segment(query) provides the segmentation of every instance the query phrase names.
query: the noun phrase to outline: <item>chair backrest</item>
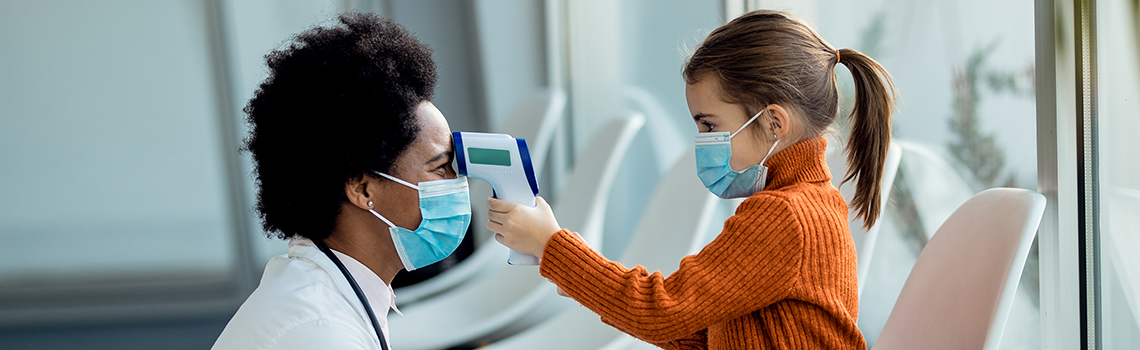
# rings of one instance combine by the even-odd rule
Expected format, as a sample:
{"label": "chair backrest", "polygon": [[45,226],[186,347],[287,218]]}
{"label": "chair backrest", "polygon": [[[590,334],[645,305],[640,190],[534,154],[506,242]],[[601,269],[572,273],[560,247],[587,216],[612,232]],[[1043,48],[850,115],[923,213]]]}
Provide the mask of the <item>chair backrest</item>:
{"label": "chair backrest", "polygon": [[566,93],[559,89],[548,89],[534,93],[512,109],[495,132],[506,133],[518,138],[523,138],[527,140],[533,166],[536,171],[542,171],[557,128],[563,118],[566,101]]}
{"label": "chair backrest", "polygon": [[976,185],[962,173],[963,169],[950,163],[951,156],[944,154],[939,150],[920,143],[901,140],[892,140],[892,144],[901,146],[904,161],[900,165],[900,170],[906,177],[908,191],[923,232],[928,240],[937,232],[939,225],[947,220],[952,213],[976,193]]}
{"label": "chair backrest", "polygon": [[887,321],[874,346],[875,350],[890,349],[996,349],[1012,303],[1019,278],[1046,204],[1044,196],[1028,190],[1005,188],[985,190],[969,199],[950,215],[923,249],[909,275]]}
{"label": "chair backrest", "polygon": [[680,260],[691,252],[700,249],[716,208],[717,198],[703,186],[696,175],[695,158],[694,151],[690,148],[674,165],[671,169],[657,184],[633,235],[630,242],[618,261],[626,266],[642,265],[649,271],[661,271],[663,275],[667,276],[677,269]]}
{"label": "chair backrest", "polygon": [[645,123],[645,119],[641,114],[631,112],[617,117],[598,130],[591,141],[581,153],[576,155],[574,168],[567,177],[565,191],[552,208],[561,225],[575,230],[595,249],[600,250],[602,242],[601,238],[609,193],[621,163],[635,136]]}
{"label": "chair backrest", "polygon": [[[857,284],[859,295],[861,300],[871,261],[882,225],[884,212],[900,165],[903,151],[897,142],[892,142],[887,153],[880,185],[880,217],[871,228],[864,228],[863,220],[857,219],[854,210],[849,210],[849,226],[856,250],[857,256]],[[828,166],[832,176],[832,184],[838,188],[844,198],[845,202],[850,203],[854,196],[855,184],[851,182],[841,185],[848,166],[842,144],[829,142],[826,158]]]}

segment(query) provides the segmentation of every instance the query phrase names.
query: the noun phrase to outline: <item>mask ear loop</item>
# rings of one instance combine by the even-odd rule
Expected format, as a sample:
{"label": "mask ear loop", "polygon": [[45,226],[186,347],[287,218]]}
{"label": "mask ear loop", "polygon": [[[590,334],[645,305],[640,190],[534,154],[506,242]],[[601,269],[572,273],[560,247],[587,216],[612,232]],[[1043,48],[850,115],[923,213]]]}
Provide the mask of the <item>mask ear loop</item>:
{"label": "mask ear loop", "polygon": [[392,228],[397,227],[393,223],[381,215],[376,212],[375,210],[369,208],[369,212],[373,214],[375,216],[383,221]]}
{"label": "mask ear loop", "polygon": [[373,171],[375,173],[388,179],[414,189],[419,190],[419,187],[403,180],[397,178],[393,176],[380,172]]}
{"label": "mask ear loop", "polygon": [[[390,175],[380,172],[374,171],[374,173],[393,181],[414,189],[419,190],[418,186],[409,183],[405,181]],[[391,228],[398,227],[392,223],[392,222],[376,212],[375,210],[369,208],[369,212],[386,223]]]}
{"label": "mask ear loop", "polygon": [[390,228],[389,232],[394,245],[397,251],[397,254],[406,270],[411,271],[416,269],[411,263],[405,253],[405,249],[402,242],[397,238],[396,230],[391,230],[393,229],[399,228],[387,219],[370,208],[369,212],[386,223]]}
{"label": "mask ear loop", "polygon": [[730,139],[740,132],[747,126],[759,117],[765,110],[762,110],[756,114],[752,117],[734,133],[730,135]]}
{"label": "mask ear loop", "polygon": [[[730,135],[730,139],[740,132],[746,127],[760,116],[766,109],[759,112],[752,117],[734,133]],[[766,161],[771,155],[774,149],[780,140],[778,138],[773,144],[773,145],[769,150],[766,155],[762,160],[760,164],[763,165]]]}
{"label": "mask ear loop", "polygon": [[[755,115],[739,129],[734,133],[730,137],[734,136],[741,131],[748,125],[753,121],[759,117],[766,109],[759,112]],[[766,161],[771,155],[774,150],[780,139],[776,139],[772,146],[769,150],[766,155],[762,160],[760,164],[763,165]],[[773,133],[773,137],[775,136]]]}
{"label": "mask ear loop", "polygon": [[[412,271],[416,269],[405,254],[405,249],[395,233],[391,231],[394,228],[398,228],[396,225],[372,209],[369,209],[369,212],[389,225],[392,240],[403,265],[407,271]],[[419,191],[419,187],[390,175],[380,172],[373,172],[388,179]]]}
{"label": "mask ear loop", "polygon": [[763,165],[766,161],[771,156],[774,149],[777,146],[780,139],[777,139],[766,155],[762,160],[761,165]]}

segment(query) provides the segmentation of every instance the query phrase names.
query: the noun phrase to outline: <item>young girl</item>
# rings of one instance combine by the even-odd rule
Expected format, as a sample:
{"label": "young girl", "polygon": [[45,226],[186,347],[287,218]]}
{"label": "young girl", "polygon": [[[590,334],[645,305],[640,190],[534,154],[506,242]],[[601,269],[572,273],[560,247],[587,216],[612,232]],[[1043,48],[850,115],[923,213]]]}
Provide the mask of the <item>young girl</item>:
{"label": "young girl", "polygon": [[541,257],[540,273],[564,293],[600,315],[608,325],[663,348],[756,349],[866,349],[865,343],[856,325],[858,310],[856,256],[847,221],[849,207],[833,185],[824,158],[827,135],[839,112],[835,66],[842,63],[852,72],[856,95],[847,150],[850,167],[844,179],[857,183],[852,207],[869,227],[879,217],[879,185],[890,136],[894,88],[886,71],[871,58],[851,49],[835,50],[803,22],[785,13],[755,10],[713,31],[690,58],[683,70],[688,105],[699,132],[696,136],[697,176],[711,192],[723,198],[748,197],[725,223],[721,234],[697,254],[683,258],[677,271],[667,277],[639,266],[630,269],[609,260],[586,245],[573,232],[560,228],[547,203],[540,198],[535,208],[489,198],[489,228],[503,244],[519,252]]}

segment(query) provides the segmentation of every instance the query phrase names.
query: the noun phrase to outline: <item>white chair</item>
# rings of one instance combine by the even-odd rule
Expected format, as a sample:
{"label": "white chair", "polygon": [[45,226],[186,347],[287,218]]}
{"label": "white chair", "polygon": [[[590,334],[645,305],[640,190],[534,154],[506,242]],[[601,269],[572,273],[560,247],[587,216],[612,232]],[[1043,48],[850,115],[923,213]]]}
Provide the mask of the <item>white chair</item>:
{"label": "white chair", "polygon": [[623,337],[616,340],[599,349],[600,350],[660,350],[660,348],[636,338],[623,334]]}
{"label": "white chair", "polygon": [[[486,222],[486,204],[482,199],[490,196],[492,192],[490,185],[483,181],[471,179],[470,183],[472,203],[472,233],[478,244],[474,253],[453,267],[427,280],[394,290],[398,307],[405,307],[443,292],[471,279],[502,267],[506,251],[480,223]],[[533,165],[537,172],[542,170],[554,137],[554,132],[561,121],[566,103],[565,93],[560,90],[545,90],[537,92],[515,107],[505,119],[502,127],[498,132],[508,133],[517,138],[527,139]]]}
{"label": "white chair", "polygon": [[[393,316],[389,319],[392,346],[398,349],[438,349],[489,342],[514,334],[540,322],[566,307],[574,305],[573,301],[556,295],[554,286],[541,277],[535,266],[510,266],[499,268],[428,300],[403,309],[404,316]],[[619,165],[634,136],[644,123],[644,118],[636,113],[615,120],[602,127],[578,158],[575,168],[567,179],[566,190],[553,209],[561,224],[577,230],[590,245],[600,244],[607,196]],[[500,264],[505,265],[506,249],[502,248]],[[486,225],[483,221],[472,225]]]}
{"label": "white chair", "polygon": [[[639,222],[630,243],[618,261],[626,266],[640,265],[651,271],[661,271],[664,276],[677,270],[680,259],[703,248],[703,239],[711,223],[717,203],[716,197],[703,187],[696,175],[694,153],[691,148],[658,183]],[[596,349],[638,342],[621,332],[601,322],[598,315],[583,307],[574,307],[537,326],[484,348],[488,350],[531,349],[562,350]]]}
{"label": "white chair", "polygon": [[921,252],[875,345],[875,350],[906,349],[997,349],[1014,297],[1023,267],[1046,204],[1044,196],[1028,190],[1004,188],[985,190],[967,200],[943,223]]}
{"label": "white chair", "polygon": [[954,211],[976,193],[976,189],[981,187],[969,180],[970,176],[965,176],[963,167],[954,165],[947,160],[953,158],[937,149],[919,143],[900,140],[892,140],[892,144],[900,145],[905,161],[899,166],[900,170],[906,177],[912,200],[924,233],[928,241],[939,228],[939,224],[945,222]]}
{"label": "white chair", "polygon": [[[849,226],[856,250],[857,256],[857,287],[861,301],[871,261],[884,218],[881,214],[885,212],[886,205],[899,168],[902,156],[902,147],[896,142],[892,141],[885,159],[883,175],[880,181],[880,190],[881,200],[879,210],[880,216],[873,226],[866,229],[863,224],[863,220],[857,219],[854,210],[849,210]],[[832,176],[832,184],[838,188],[847,203],[851,203],[855,190],[855,182],[850,182],[840,186],[848,166],[846,156],[842,151],[843,147],[842,143],[829,141],[828,149],[825,157]]]}
{"label": "white chair", "polygon": [[562,120],[566,103],[566,94],[560,90],[544,90],[534,94],[515,107],[495,131],[509,134],[517,138],[523,138],[527,140],[533,164],[536,171],[542,170],[552,145],[554,134]]}

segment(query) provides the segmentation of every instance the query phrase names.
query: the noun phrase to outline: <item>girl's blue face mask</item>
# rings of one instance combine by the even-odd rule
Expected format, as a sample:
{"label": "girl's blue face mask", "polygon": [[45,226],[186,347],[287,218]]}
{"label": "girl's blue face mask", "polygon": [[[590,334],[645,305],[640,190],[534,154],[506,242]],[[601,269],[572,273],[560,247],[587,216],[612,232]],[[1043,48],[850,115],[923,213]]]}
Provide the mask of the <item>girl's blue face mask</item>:
{"label": "girl's blue face mask", "polygon": [[467,178],[463,176],[451,179],[422,182],[417,186],[384,173],[376,172],[381,176],[419,191],[419,203],[422,219],[417,229],[413,231],[397,226],[370,208],[371,213],[388,224],[398,254],[406,270],[411,271],[439,261],[452,254],[459,245],[466,233],[471,220],[471,208]]}
{"label": "girl's blue face mask", "polygon": [[735,132],[731,134],[727,132],[716,132],[696,133],[695,138],[695,152],[698,176],[706,188],[719,197],[724,199],[748,197],[762,190],[765,186],[768,168],[764,164],[780,140],[776,140],[760,164],[751,166],[741,171],[734,171],[730,166],[731,152],[731,139],[761,115],[763,110],[751,118]]}

